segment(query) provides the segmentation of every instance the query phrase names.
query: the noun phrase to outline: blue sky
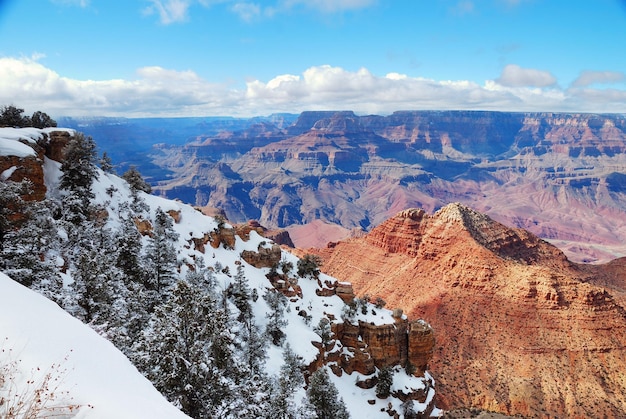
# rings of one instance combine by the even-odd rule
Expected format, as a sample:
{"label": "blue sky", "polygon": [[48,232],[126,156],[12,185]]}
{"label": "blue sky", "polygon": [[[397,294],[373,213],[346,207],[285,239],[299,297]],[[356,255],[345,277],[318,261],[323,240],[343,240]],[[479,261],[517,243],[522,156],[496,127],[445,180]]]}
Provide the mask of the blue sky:
{"label": "blue sky", "polygon": [[222,115],[247,116],[318,109],[350,109],[360,113],[386,114],[400,109],[468,109],[626,113],[626,0],[567,1],[551,0],[271,0],[265,1],[215,0],[0,0],[0,104],[13,104],[31,111],[39,109],[56,116],[66,115],[183,116]]}

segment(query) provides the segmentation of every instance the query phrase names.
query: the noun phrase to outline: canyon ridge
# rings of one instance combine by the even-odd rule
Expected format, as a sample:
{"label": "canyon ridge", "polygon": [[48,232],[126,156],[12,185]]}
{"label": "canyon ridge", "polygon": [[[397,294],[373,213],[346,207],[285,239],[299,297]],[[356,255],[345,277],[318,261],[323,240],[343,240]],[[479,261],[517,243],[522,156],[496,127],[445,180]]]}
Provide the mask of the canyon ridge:
{"label": "canyon ridge", "polygon": [[[241,223],[253,218],[270,229],[287,228],[297,247],[322,246],[328,241],[365,233],[402,210],[416,206],[431,214],[451,202],[463,203],[507,225],[523,228],[560,247],[573,261],[602,263],[626,254],[626,116],[621,115],[455,111],[399,111],[387,116],[359,116],[349,111],[326,111],[241,120],[229,118],[213,119],[150,120],[72,121],[81,131],[94,136],[102,150],[110,150],[120,167],[134,163],[151,182],[156,193],[196,205],[221,208],[229,220]],[[72,122],[65,120],[63,125],[72,127]]]}
{"label": "canyon ridge", "polygon": [[315,253],[323,259],[323,271],[343,281],[350,281],[356,294],[363,298],[383,297],[389,306],[403,308],[410,318],[423,318],[433,326],[436,338],[433,361],[429,364],[438,386],[438,406],[444,409],[475,408],[525,417],[620,418],[626,415],[626,259],[617,259],[605,265],[576,264],[568,260],[560,250],[523,229],[510,228],[458,203],[452,203],[430,216],[421,209],[405,209],[377,227],[364,237],[330,243],[327,248],[299,250],[303,253]]}

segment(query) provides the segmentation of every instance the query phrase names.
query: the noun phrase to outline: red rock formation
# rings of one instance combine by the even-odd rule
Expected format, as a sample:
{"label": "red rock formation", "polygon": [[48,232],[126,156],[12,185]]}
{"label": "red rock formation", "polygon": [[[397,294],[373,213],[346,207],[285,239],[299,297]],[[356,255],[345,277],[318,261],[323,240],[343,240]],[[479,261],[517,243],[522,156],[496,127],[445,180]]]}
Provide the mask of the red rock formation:
{"label": "red rock formation", "polygon": [[457,204],[451,204],[430,216],[419,210],[404,211],[376,228],[364,238],[348,240],[316,252],[324,258],[323,271],[342,280],[350,281],[358,295],[382,296],[390,307],[403,307],[410,318],[425,318],[432,326],[438,339],[430,366],[438,387],[438,406],[444,409],[470,407],[535,417],[599,417],[619,418],[626,416],[626,312],[623,308],[626,272],[623,263],[602,267],[579,266],[568,261],[559,250],[525,231],[507,228],[484,215]]}

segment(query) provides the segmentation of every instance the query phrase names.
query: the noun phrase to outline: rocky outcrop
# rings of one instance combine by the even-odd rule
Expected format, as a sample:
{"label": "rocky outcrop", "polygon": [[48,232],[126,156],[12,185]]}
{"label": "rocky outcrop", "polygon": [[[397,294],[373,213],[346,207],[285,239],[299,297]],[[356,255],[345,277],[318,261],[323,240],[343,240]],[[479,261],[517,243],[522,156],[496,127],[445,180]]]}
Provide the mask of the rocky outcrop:
{"label": "rocky outcrop", "polygon": [[260,247],[257,252],[247,250],[241,251],[241,257],[250,264],[258,268],[267,268],[276,267],[281,260],[282,254],[280,246],[274,243],[271,247]]}
{"label": "rocky outcrop", "polygon": [[[392,324],[374,325],[376,324],[360,321],[356,325],[348,321],[338,322],[332,321],[331,326],[333,338],[338,344],[331,344],[326,347],[319,345],[320,355],[315,363],[319,364],[323,359],[327,362],[336,362],[348,375],[355,371],[367,376],[375,373],[376,369],[398,365],[405,366],[410,365],[416,376],[423,376],[433,355],[435,344],[433,328],[422,320],[409,321],[405,317]],[[316,365],[314,370],[320,366]]]}
{"label": "rocky outcrop", "polygon": [[6,173],[5,171],[12,172],[4,180],[19,182],[26,180],[30,181],[32,185],[32,193],[23,197],[23,199],[40,201],[44,199],[47,190],[45,185],[43,167],[41,158],[34,156],[21,157],[15,156],[0,156],[0,173]]}
{"label": "rocky outcrop", "polygon": [[[357,295],[382,296],[390,307],[403,307],[409,318],[425,318],[437,332],[437,340],[429,364],[438,385],[438,406],[447,409],[471,407],[513,415],[536,417],[593,417],[600,411],[605,417],[618,418],[626,415],[626,384],[622,379],[626,364],[625,264],[614,263],[607,266],[582,266],[571,263],[555,247],[525,231],[508,228],[484,215],[458,204],[452,204],[431,215],[415,210],[404,211],[372,230],[366,237],[339,242],[333,246],[315,251],[324,259],[322,270],[341,280],[351,282]],[[428,334],[416,327],[412,332],[425,338],[415,349],[425,353],[430,344]]]}
{"label": "rocky outcrop", "polygon": [[46,190],[43,167],[44,156],[61,163],[63,159],[63,150],[72,135],[69,131],[55,131],[45,132],[43,129],[38,131],[39,139],[35,141],[31,139],[33,135],[32,128],[24,131],[24,136],[23,140],[7,140],[10,141],[18,141],[22,144],[29,147],[33,150],[31,155],[14,155],[7,151],[0,156],[0,173],[7,173],[6,180],[18,182],[25,180],[31,181],[32,187],[32,194],[22,197],[26,200],[35,200],[40,201],[44,199]]}

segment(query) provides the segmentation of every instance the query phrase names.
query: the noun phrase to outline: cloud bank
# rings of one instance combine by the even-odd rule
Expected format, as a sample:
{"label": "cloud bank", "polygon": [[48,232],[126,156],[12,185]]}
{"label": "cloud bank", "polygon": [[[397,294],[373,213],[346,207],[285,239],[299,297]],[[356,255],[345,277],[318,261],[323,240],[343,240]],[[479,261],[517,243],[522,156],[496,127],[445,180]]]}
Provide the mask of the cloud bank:
{"label": "cloud bank", "polygon": [[0,105],[12,104],[25,108],[27,112],[41,110],[56,116],[71,116],[92,115],[136,117],[145,116],[197,116],[220,115],[246,116],[265,115],[276,112],[298,113],[305,110],[334,109],[352,110],[358,113],[388,114],[397,110],[441,109],[626,113],[626,90],[590,88],[592,82],[620,80],[615,74],[603,72],[583,73],[569,89],[558,88],[553,76],[546,72],[507,65],[499,77],[481,84],[464,80],[437,80],[394,73],[376,75],[364,68],[354,71],[328,65],[310,67],[299,74],[281,74],[267,81],[251,80],[240,86],[213,83],[204,79],[191,70],[181,71],[159,67],[145,67],[138,69],[134,80],[80,80],[64,77],[33,58],[6,58],[0,58]]}

